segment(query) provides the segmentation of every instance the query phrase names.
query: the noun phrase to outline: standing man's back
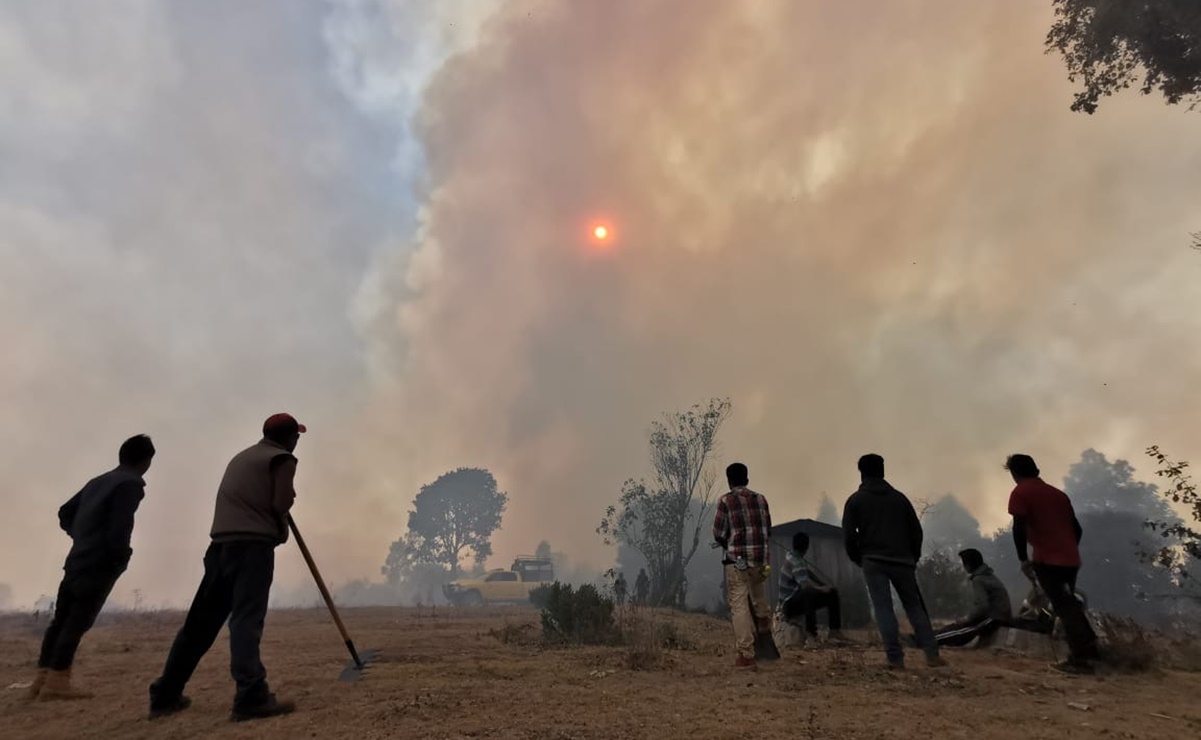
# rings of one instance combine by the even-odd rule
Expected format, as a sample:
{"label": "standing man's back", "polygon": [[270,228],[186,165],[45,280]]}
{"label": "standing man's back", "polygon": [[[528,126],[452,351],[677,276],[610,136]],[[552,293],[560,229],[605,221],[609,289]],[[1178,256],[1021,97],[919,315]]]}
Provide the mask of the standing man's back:
{"label": "standing man's back", "polygon": [[860,458],[858,465],[862,483],[859,489],[849,497],[844,507],[843,524],[846,551],[850,559],[862,568],[871,599],[878,628],[884,643],[889,668],[904,669],[904,654],[892,600],[892,589],[896,590],[929,664],[934,667],[943,665],[925,605],[916,580],[916,565],[921,556],[923,535],[919,519],[908,498],[885,481],[883,457],[869,453]]}
{"label": "standing man's back", "polygon": [[756,666],[754,645],[757,626],[760,631],[770,631],[770,611],[765,590],[766,573],[769,560],[771,517],[766,498],[748,488],[749,478],[747,467],[740,463],[732,463],[726,470],[730,491],[718,501],[713,528],[713,539],[725,549],[724,565],[728,600],[735,636],[737,655],[735,667],[752,668]]}
{"label": "standing man's back", "polygon": [[132,554],[131,541],[135,514],[144,496],[145,476],[156,452],[149,437],[139,434],[125,441],[119,449],[119,466],[93,479],[59,509],[59,526],[72,537],[72,545],[63,567],[64,574],[55,603],[54,616],[45,633],[38,663],[38,674],[30,688],[29,696],[40,700],[89,698],[92,694],[73,688],[71,681],[74,658],[83,635],[90,629],[117,581],[127,568]]}

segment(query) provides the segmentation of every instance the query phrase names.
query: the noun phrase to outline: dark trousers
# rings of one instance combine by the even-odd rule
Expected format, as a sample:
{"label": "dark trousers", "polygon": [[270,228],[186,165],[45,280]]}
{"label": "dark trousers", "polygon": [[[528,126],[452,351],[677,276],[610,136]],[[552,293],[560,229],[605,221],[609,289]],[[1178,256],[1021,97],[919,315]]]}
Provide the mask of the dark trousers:
{"label": "dark trousers", "polygon": [[1075,595],[1075,585],[1079,569],[1075,567],[1056,566],[1034,563],[1034,568],[1039,584],[1045,593],[1055,614],[1062,622],[1069,647],[1071,660],[1080,661],[1091,660],[1097,656],[1097,637],[1091,626],[1082,606]]}
{"label": "dark trousers", "polygon": [[54,615],[44,635],[37,667],[58,671],[63,671],[71,668],[79,645],[83,636],[93,625],[120,575],[120,571],[116,572],[66,572],[57,593]]}
{"label": "dark trousers", "polygon": [[807,589],[803,588],[786,601],[782,607],[785,620],[791,622],[800,617],[804,616],[805,628],[806,632],[811,635],[817,635],[817,611],[824,608],[827,610],[828,624],[830,631],[841,631],[841,616],[840,599],[837,590],[827,592],[814,589]]}
{"label": "dark trousers", "polygon": [[975,620],[966,620],[949,625],[935,632],[936,640],[939,646],[958,647],[966,646],[976,638],[980,638],[982,645],[1004,625],[989,617]]}
{"label": "dark trousers", "polygon": [[939,651],[930,621],[916,578],[916,567],[906,565],[865,560],[862,569],[873,607],[873,611],[889,663],[904,664],[904,651],[900,639],[898,622],[893,608],[892,589],[896,590],[916,637],[918,644],[928,657],[936,657]]}
{"label": "dark trousers", "polygon": [[161,675],[150,687],[151,705],[168,705],[180,696],[202,657],[210,648],[228,618],[231,658],[231,673],[236,685],[234,708],[254,706],[266,700],[268,693],[265,669],[260,660],[260,647],[274,567],[274,545],[266,542],[241,541],[211,544],[204,557],[204,576],[182,627],[174,641]]}

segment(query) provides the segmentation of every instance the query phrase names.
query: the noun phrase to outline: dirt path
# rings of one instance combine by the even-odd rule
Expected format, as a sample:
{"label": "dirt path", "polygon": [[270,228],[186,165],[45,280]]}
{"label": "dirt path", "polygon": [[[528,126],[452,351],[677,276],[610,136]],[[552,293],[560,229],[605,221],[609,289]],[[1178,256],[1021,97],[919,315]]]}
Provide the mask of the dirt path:
{"label": "dirt path", "polygon": [[[1057,675],[1042,661],[1007,653],[950,653],[951,669],[916,668],[898,676],[881,669],[882,655],[873,647],[800,651],[753,674],[732,671],[727,625],[705,617],[663,617],[694,647],[664,654],[659,670],[631,671],[629,648],[542,649],[536,642],[535,611],[529,610],[349,610],[345,618],[360,648],[382,648],[383,656],[362,682],[350,684],[335,680],[346,661],[336,631],[321,611],[272,612],[268,621],[263,654],[274,690],[298,700],[300,711],[287,717],[235,726],[226,721],[232,690],[224,637],[202,664],[188,691],[195,706],[179,716],[151,723],[145,719],[148,683],[156,676],[182,614],[131,615],[108,620],[87,636],[76,668],[81,684],[98,694],[88,702],[25,704],[16,689],[0,692],[0,738],[28,738],[652,738],[928,739],[945,738],[1201,738],[1201,674],[1163,673],[1076,678]],[[29,680],[41,630],[26,616],[0,620],[0,687]]]}

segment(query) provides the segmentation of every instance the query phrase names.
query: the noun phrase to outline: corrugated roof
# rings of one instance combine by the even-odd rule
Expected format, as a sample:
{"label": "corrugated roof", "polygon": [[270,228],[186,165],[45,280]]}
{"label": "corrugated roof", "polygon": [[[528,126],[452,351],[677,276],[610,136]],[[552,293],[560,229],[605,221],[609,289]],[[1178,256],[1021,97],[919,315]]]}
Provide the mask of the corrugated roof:
{"label": "corrugated roof", "polygon": [[810,519],[798,519],[780,524],[773,524],[772,529],[773,539],[777,537],[785,537],[789,538],[798,531],[804,532],[812,537],[834,538],[842,539],[843,531],[840,527]]}

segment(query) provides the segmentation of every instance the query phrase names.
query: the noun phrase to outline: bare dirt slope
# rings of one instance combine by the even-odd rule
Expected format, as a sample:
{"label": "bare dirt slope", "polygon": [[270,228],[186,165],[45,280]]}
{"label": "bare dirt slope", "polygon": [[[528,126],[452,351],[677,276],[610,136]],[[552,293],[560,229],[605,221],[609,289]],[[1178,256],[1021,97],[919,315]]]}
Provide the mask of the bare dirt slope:
{"label": "bare dirt slope", "polygon": [[195,706],[180,716],[154,722],[146,720],[146,687],[157,673],[182,615],[167,613],[110,617],[86,637],[76,669],[82,685],[97,692],[96,700],[70,703],[23,703],[17,689],[1,689],[30,678],[40,631],[29,617],[9,617],[0,623],[0,738],[591,738],[900,738],[1201,738],[1201,674],[1165,672],[1074,679],[1053,673],[1042,660],[1000,652],[950,653],[951,669],[931,670],[918,666],[901,675],[884,672],[878,648],[819,649],[789,653],[782,661],[752,674],[732,670],[727,624],[702,616],[655,616],[661,623],[671,621],[692,649],[650,656],[657,669],[631,671],[631,648],[542,649],[537,643],[536,613],[532,610],[348,610],[346,620],[358,646],[383,649],[382,658],[359,683],[342,683],[336,679],[346,660],[340,640],[327,615],[320,611],[272,612],[268,622],[263,654],[274,689],[299,701],[299,712],[287,717],[235,725],[226,720],[232,692],[224,636],[203,663],[189,688]]}

